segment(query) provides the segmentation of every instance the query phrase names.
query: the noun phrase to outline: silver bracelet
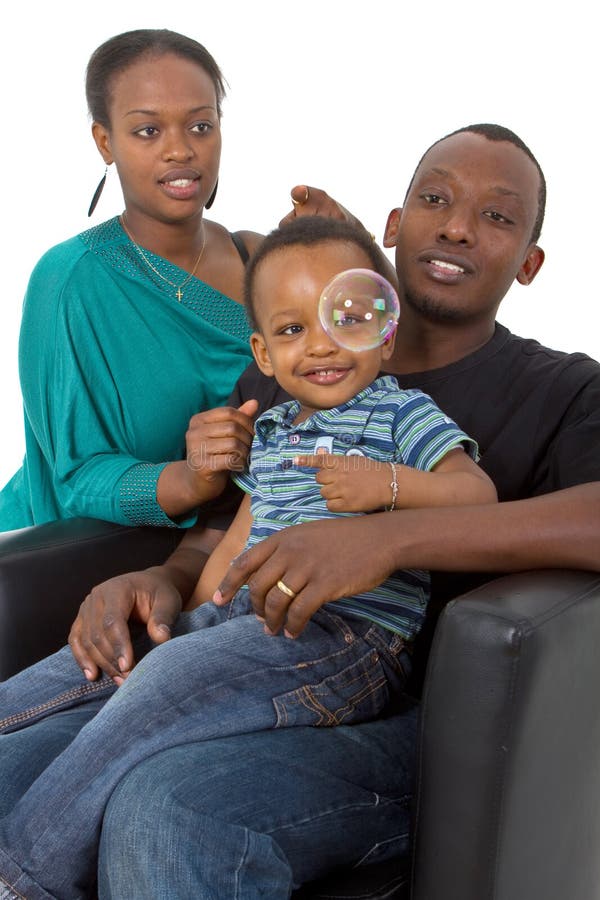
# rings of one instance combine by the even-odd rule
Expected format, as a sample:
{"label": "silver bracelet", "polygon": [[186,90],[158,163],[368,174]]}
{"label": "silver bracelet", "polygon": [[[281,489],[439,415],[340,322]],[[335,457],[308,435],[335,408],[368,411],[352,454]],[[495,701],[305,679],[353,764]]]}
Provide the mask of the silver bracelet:
{"label": "silver bracelet", "polygon": [[395,463],[390,461],[389,463],[391,467],[392,471],[392,482],[391,480],[390,485],[392,492],[392,499],[390,507],[386,507],[386,511],[393,511],[395,508],[398,492],[397,470]]}

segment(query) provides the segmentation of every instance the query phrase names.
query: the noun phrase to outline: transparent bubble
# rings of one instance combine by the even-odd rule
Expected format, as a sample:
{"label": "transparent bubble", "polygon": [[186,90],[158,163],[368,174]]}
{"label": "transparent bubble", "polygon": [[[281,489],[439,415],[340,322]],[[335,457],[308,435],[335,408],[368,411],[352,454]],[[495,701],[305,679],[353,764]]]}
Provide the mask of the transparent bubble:
{"label": "transparent bubble", "polygon": [[358,351],[372,349],[384,343],[396,327],[400,312],[398,297],[392,285],[380,275],[370,269],[351,269],[340,273],[327,284],[321,295],[319,305],[319,315],[321,323],[326,332],[341,346],[347,349]]}

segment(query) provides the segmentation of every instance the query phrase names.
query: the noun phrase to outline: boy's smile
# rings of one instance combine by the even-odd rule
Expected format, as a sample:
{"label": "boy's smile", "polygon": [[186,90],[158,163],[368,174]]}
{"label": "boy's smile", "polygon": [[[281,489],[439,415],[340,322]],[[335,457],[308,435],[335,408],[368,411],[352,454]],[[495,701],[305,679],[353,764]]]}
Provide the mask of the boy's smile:
{"label": "boy's smile", "polygon": [[265,374],[274,375],[279,384],[302,405],[298,421],[305,419],[317,410],[331,408],[345,403],[371,383],[379,373],[382,361],[391,355],[393,340],[371,350],[353,351],[339,346],[324,330],[318,316],[319,299],[324,288],[336,274],[351,268],[373,268],[362,248],[348,242],[332,239],[308,246],[298,244],[281,248],[269,254],[258,266],[254,283],[254,304],[260,330],[252,334],[251,345],[258,365]]}

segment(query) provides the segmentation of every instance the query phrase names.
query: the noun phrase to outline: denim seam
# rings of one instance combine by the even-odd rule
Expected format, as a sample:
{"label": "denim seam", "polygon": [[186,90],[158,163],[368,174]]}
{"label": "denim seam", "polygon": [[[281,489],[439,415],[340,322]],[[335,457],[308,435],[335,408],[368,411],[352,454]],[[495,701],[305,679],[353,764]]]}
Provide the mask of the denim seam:
{"label": "denim seam", "polygon": [[[381,673],[374,680],[370,674],[360,671],[352,682],[347,683],[350,685],[354,682],[360,682],[366,678],[366,682],[360,692],[352,697],[352,703],[347,702],[345,706],[334,715],[321,704],[309,686],[303,688],[298,697],[300,703],[309,711],[320,714],[321,718],[316,727],[333,726],[341,724],[348,714],[352,712],[353,705],[363,701],[367,697],[377,692],[386,682],[385,674]],[[378,661],[377,653],[371,653],[371,661],[374,666]]]}
{"label": "denim seam", "polygon": [[7,897],[7,893],[4,891],[9,892],[10,896],[10,900],[13,900],[13,898],[19,898],[19,900],[26,900],[26,897],[15,889],[13,885],[12,885],[7,882],[0,875],[0,888],[4,897]]}
{"label": "denim seam", "polygon": [[0,720],[0,731],[9,726],[24,723],[39,716],[44,713],[51,711],[70,701],[78,699],[91,694],[98,693],[112,686],[105,678],[101,681],[93,684],[85,684],[62,693],[42,704],[12,715]]}

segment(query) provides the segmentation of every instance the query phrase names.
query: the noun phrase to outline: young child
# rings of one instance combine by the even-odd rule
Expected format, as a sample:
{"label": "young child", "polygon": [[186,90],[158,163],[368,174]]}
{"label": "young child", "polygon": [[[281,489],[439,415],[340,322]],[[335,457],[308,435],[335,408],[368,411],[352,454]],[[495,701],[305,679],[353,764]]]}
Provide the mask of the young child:
{"label": "young child", "polygon": [[[318,518],[397,508],[495,502],[495,488],[464,450],[476,457],[477,446],[419,390],[402,391],[391,376],[378,377],[383,363],[393,353],[394,335],[375,348],[353,351],[338,345],[324,330],[318,312],[320,294],[331,278],[345,269],[368,267],[381,275],[389,274],[382,252],[361,230],[333,220],[302,218],[269,234],[251,261],[246,276],[245,303],[254,330],[250,343],[259,369],[274,378],[295,399],[266,412],[256,422],[248,472],[234,478],[247,493],[233,523],[207,563],[194,594],[197,602],[207,599],[230,563],[244,548],[289,525]],[[327,609],[340,615],[361,618],[403,638],[393,646],[410,643],[422,624],[429,591],[429,573],[414,571],[398,573],[367,594],[340,599]],[[276,619],[288,637],[294,636],[286,621],[304,585],[288,585],[281,579],[269,603],[277,608]]]}
{"label": "young child", "polygon": [[[0,732],[19,731],[47,716],[89,703],[95,713],[75,738],[43,772],[0,823],[0,861],[23,892],[42,884],[49,895],[63,896],[65,884],[93,882],[98,835],[105,805],[119,780],[142,760],[168,747],[234,734],[294,725],[333,725],[375,718],[403,688],[410,662],[407,650],[421,622],[429,593],[426,573],[402,572],[369,593],[332,602],[315,611],[302,631],[290,630],[284,619],[301,599],[302,585],[277,584],[272,603],[282,604],[281,623],[294,640],[272,635],[254,615],[249,589],[243,588],[229,604],[205,602],[179,617],[172,639],[148,652],[118,688],[110,678],[86,682],[68,648],[0,685]],[[374,509],[429,504],[495,502],[494,486],[468,455],[477,453],[474,443],[421,392],[399,390],[393,378],[377,376],[393,345],[393,338],[374,350],[352,351],[340,347],[324,332],[317,314],[319,295],[334,275],[351,268],[367,268],[386,275],[386,260],[370,238],[351,226],[329,220],[302,218],[266,238],[247,272],[248,311],[256,326],[251,345],[260,368],[274,375],[295,400],[258,418],[249,471],[238,479],[249,493],[226,535],[209,560],[196,590],[203,601],[214,595],[226,566],[245,545],[293,522]],[[333,452],[323,457],[310,455],[317,442]],[[26,876],[17,859],[38,860]],[[48,860],[61,883],[48,882]]]}

